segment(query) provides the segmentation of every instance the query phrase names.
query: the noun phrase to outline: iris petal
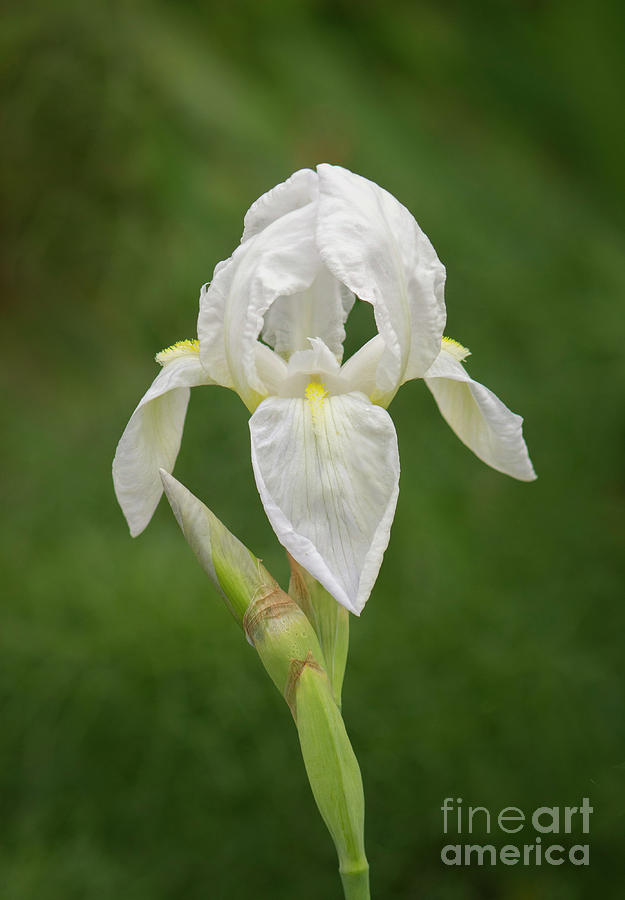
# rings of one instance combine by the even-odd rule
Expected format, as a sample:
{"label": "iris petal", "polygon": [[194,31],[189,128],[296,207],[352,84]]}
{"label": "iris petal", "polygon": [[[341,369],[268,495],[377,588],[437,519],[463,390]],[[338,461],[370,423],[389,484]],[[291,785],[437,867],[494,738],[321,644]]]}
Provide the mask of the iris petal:
{"label": "iris petal", "polygon": [[251,411],[269,392],[257,372],[255,345],[263,326],[263,317],[274,301],[281,297],[306,291],[315,279],[321,264],[314,240],[315,206],[309,204],[286,214],[269,225],[261,232],[240,245],[230,259],[216,268],[213,281],[202,289],[198,326],[201,358],[207,370],[216,381],[237,391]]}
{"label": "iris petal", "polygon": [[308,349],[310,338],[321,338],[340,363],[343,353],[343,343],[345,339],[345,322],[355,300],[354,295],[338,282],[325,266],[321,266],[313,283],[303,292],[278,298],[271,306],[264,317],[263,340],[274,348],[277,353],[288,359],[293,352]]}
{"label": "iris petal", "polygon": [[341,167],[324,164],[319,166],[319,211],[317,229],[317,240],[321,256],[332,273],[358,297],[373,304],[376,323],[385,345],[377,369],[377,386],[382,400],[389,401],[403,380],[422,376],[438,354],[445,321],[444,286],[445,270],[429,240],[408,210],[390,194],[372,182]]}
{"label": "iris petal", "polygon": [[495,469],[523,481],[532,481],[536,477],[522,433],[523,419],[509,410],[498,397],[487,388],[470,377],[460,362],[443,349],[424,377],[427,385],[434,397],[442,415],[463,443],[483,461]]}
{"label": "iris petal", "polygon": [[301,169],[292,174],[287,180],[277,185],[259,197],[252,205],[247,212],[244,219],[244,231],[241,239],[242,243],[259,233],[280,217],[317,199],[318,191],[318,176],[312,169]]}
{"label": "iris petal", "polygon": [[322,385],[309,385],[308,399],[270,397],[260,404],[250,421],[252,460],[257,485],[266,513],[279,540],[297,561],[306,569],[344,606],[356,614],[360,614],[375,582],[388,541],[398,495],[399,459],[395,429],[389,415],[358,392],[325,397]]}
{"label": "iris petal", "polygon": [[118,444],[113,464],[113,478],[116,495],[133,536],[140,534],[148,524],[157,506],[163,491],[159,470],[172,471],[179,451],[191,387],[213,383],[200,363],[197,352],[174,359],[165,365],[134,411]]}

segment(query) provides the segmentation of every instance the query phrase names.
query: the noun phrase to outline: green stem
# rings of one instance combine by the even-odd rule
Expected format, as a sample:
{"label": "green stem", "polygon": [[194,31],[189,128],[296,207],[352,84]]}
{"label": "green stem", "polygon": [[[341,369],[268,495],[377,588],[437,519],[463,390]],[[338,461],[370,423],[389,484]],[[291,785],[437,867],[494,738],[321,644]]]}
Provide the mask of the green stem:
{"label": "green stem", "polygon": [[267,672],[288,703],[296,725],[304,763],[315,800],[336,847],[346,900],[369,900],[368,868],[364,848],[364,797],[361,773],[340,712],[340,696],[348,649],[349,628],[348,613],[304,570],[292,561],[291,596],[285,594],[260,562],[208,509],[171,475],[161,470],[164,487],[178,523],[201,564],[258,653]]}
{"label": "green stem", "polygon": [[315,630],[326,661],[326,670],[332,686],[333,695],[337,706],[341,709],[341,693],[347,660],[349,643],[349,612],[343,607],[302,567],[287,553],[291,569],[291,577],[289,587],[289,593],[304,612]]}
{"label": "green stem", "polygon": [[361,773],[327,674],[323,653],[314,630],[301,608],[276,586],[270,592],[254,599],[246,612],[243,622],[246,634],[257,651],[266,670],[287,701],[296,724],[304,764],[316,804],[334,842],[339,860],[339,867],[347,900],[369,900],[368,869],[364,847],[364,797]]}
{"label": "green stem", "polygon": [[364,859],[360,868],[347,871],[340,871],[344,891],[345,900],[370,900],[369,873],[369,867],[367,861]]}

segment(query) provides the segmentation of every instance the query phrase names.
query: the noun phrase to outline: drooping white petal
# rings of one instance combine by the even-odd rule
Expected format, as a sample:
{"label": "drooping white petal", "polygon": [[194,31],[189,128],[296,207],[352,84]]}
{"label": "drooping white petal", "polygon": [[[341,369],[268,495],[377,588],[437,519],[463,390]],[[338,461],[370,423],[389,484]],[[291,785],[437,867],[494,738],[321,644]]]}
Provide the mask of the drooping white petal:
{"label": "drooping white petal", "polygon": [[159,468],[172,472],[179,450],[190,393],[190,387],[213,383],[200,363],[198,352],[193,352],[173,359],[164,366],[134,411],[118,444],[113,464],[113,478],[116,496],[128,523],[132,537],[140,534],[150,521],[162,494],[162,487]]}
{"label": "drooping white petal", "polygon": [[364,395],[355,393],[325,397],[321,385],[309,385],[306,398],[269,398],[260,405],[250,420],[252,460],[257,486],[266,512],[279,540],[296,560],[305,568],[343,605],[356,614],[360,614],[372,589],[387,545],[398,494],[399,459],[394,425],[385,410],[371,404]]}
{"label": "drooping white petal", "polygon": [[319,166],[319,207],[317,238],[322,258],[332,273],[361,299],[373,304],[376,323],[385,345],[378,367],[377,382],[380,393],[392,396],[404,380],[422,376],[438,354],[445,321],[444,286],[445,270],[429,240],[408,210],[390,194],[374,183],[340,167],[324,164]]}
{"label": "drooping white petal", "polygon": [[354,295],[333,276],[326,267],[322,266],[310,287],[303,292],[278,298],[271,306],[264,317],[263,340],[272,346],[278,354],[287,358],[295,351],[307,349],[309,338],[320,337],[340,362],[345,338],[345,322],[355,300]]}
{"label": "drooping white petal", "polygon": [[442,415],[460,439],[482,460],[495,469],[523,481],[530,481],[536,478],[522,433],[523,419],[509,410],[498,397],[483,385],[471,379],[461,363],[450,353],[443,349],[424,377],[428,387],[433,394]]}
{"label": "drooping white petal", "polygon": [[314,239],[314,224],[316,220],[316,205],[310,204],[283,215],[240,246],[227,262],[217,267],[213,281],[202,289],[198,326],[201,360],[215,382],[234,388],[252,411],[268,393],[267,386],[260,380],[256,367],[255,344],[263,326],[264,315],[276,298],[304,292],[315,280],[321,265]]}

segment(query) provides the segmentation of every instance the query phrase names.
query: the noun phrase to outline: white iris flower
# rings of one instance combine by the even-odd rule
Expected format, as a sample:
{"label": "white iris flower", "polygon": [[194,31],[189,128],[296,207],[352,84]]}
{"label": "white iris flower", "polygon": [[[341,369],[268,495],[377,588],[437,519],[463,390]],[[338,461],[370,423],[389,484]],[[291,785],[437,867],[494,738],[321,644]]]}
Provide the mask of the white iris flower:
{"label": "white iris flower", "polygon": [[[212,282],[201,289],[197,341],[181,341],[156,356],[163,368],[134,412],[118,446],[113,467],[116,494],[134,536],[147,526],[162,493],[160,467],[171,473],[178,453],[191,386],[216,383],[236,391],[250,411],[251,454],[255,480],[267,515],[280,542],[344,607],[359,615],[375,582],[388,541],[397,499],[400,467],[395,429],[386,408],[404,381],[423,377],[450,427],[480,459],[500,471],[527,482],[535,477],[522,434],[522,420],[485,387],[471,379],[461,363],[470,351],[443,335],[446,316],[444,298],[445,270],[430,242],[408,210],[378,185],[337,166],[322,164],[315,170],[302,169],[256,201],[247,213],[241,244],[229,259],[217,265]],[[344,325],[356,297],[372,304],[378,334],[342,365]]]}

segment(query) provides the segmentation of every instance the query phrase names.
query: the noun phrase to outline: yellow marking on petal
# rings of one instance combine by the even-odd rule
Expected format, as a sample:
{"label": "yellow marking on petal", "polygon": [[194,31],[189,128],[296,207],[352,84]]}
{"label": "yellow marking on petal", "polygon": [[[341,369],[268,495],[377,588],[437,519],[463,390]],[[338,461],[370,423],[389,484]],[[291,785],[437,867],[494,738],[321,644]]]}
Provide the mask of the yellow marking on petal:
{"label": "yellow marking on petal", "polygon": [[443,336],[441,343],[441,347],[458,361],[461,362],[467,357],[471,355],[471,351],[454,339],[446,336]]}
{"label": "yellow marking on petal", "polygon": [[162,367],[176,359],[199,354],[199,341],[196,339],[185,339],[175,343],[156,354],[155,359]]}
{"label": "yellow marking on petal", "polygon": [[325,399],[329,396],[324,384],[312,380],[307,386],[305,390],[305,398],[310,403],[313,422],[317,422],[322,412]]}

